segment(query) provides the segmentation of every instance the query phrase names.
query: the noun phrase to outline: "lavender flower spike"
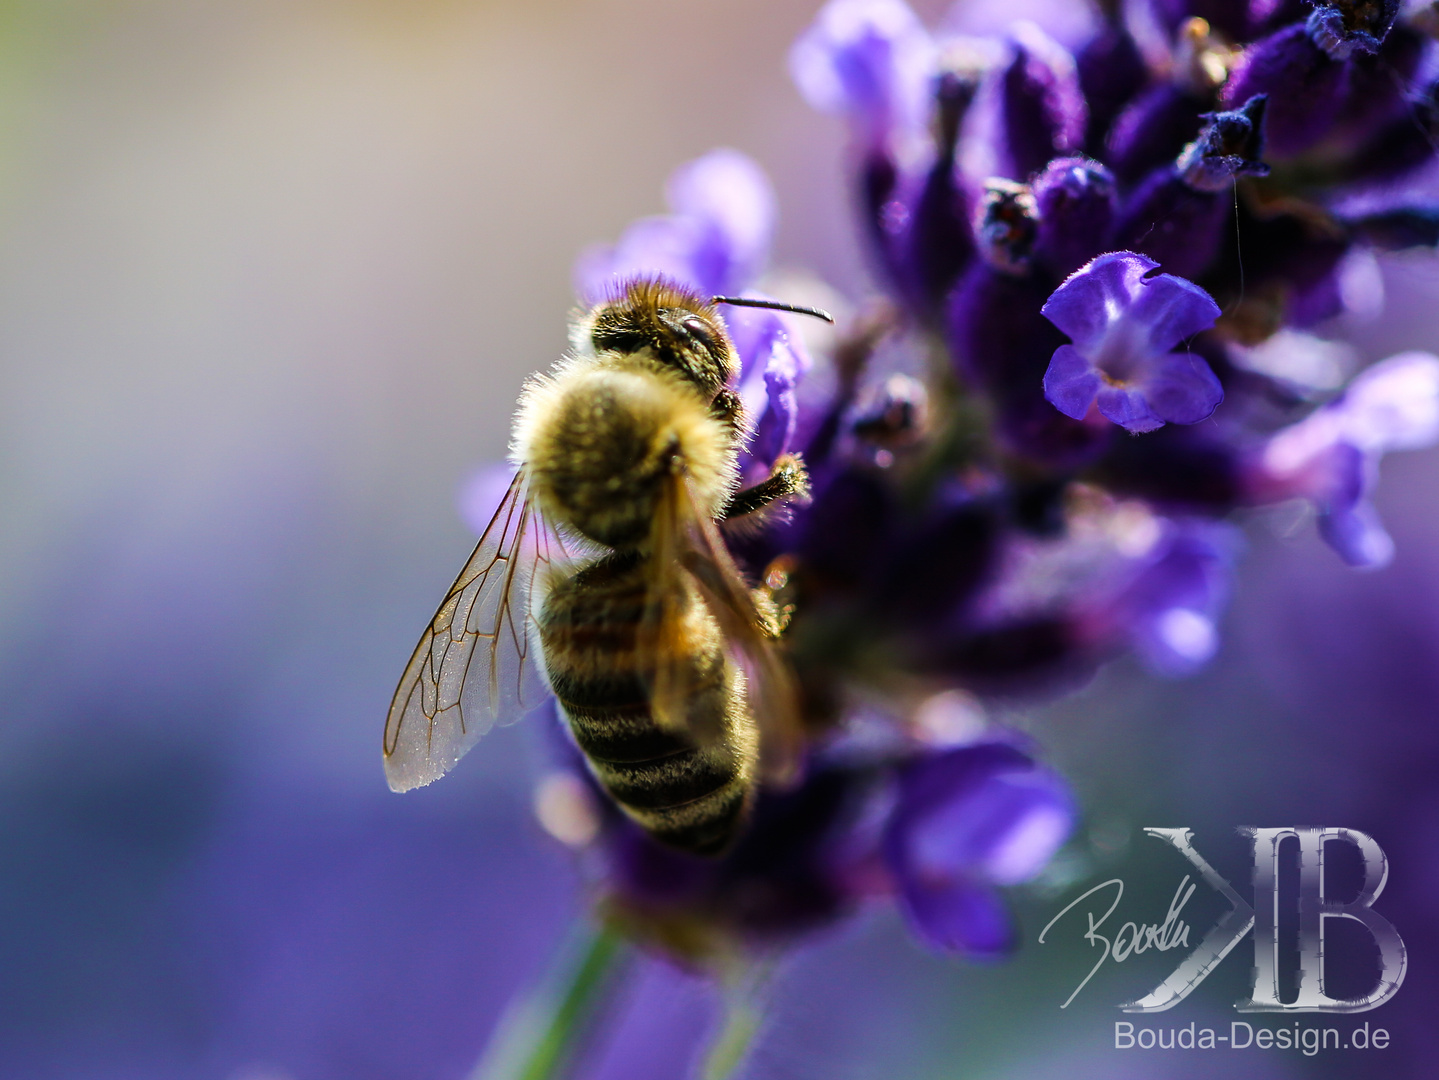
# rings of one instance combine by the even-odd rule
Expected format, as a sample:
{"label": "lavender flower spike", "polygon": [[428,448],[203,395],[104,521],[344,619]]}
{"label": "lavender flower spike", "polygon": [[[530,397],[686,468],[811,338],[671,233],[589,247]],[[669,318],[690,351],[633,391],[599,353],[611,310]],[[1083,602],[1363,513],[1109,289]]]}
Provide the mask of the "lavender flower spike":
{"label": "lavender flower spike", "polygon": [[1159,265],[1142,254],[1115,252],[1099,256],[1071,275],[1050,297],[1040,312],[1074,342],[1056,349],[1043,381],[1046,399],[1067,416],[1082,420],[1096,400],[1101,415],[1134,433],[1152,431],[1166,423],[1193,424],[1208,418],[1223,398],[1223,389],[1205,360],[1193,354],[1172,351],[1184,340],[1213,325],[1221,310],[1208,293],[1190,281],[1168,274],[1146,276]]}

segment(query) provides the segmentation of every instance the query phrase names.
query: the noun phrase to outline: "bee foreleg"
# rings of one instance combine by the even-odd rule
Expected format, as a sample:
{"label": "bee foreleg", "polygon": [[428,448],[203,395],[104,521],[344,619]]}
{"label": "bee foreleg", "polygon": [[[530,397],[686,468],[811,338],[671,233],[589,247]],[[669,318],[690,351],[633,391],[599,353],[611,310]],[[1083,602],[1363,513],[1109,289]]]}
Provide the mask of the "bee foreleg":
{"label": "bee foreleg", "polygon": [[735,493],[722,511],[721,520],[728,521],[757,513],[773,506],[790,500],[807,498],[809,494],[808,474],[798,454],[785,454],[776,459],[769,477],[759,483]]}
{"label": "bee foreleg", "polygon": [[723,387],[716,395],[710,405],[710,413],[725,424],[737,435],[744,429],[744,411],[741,397],[736,391]]}

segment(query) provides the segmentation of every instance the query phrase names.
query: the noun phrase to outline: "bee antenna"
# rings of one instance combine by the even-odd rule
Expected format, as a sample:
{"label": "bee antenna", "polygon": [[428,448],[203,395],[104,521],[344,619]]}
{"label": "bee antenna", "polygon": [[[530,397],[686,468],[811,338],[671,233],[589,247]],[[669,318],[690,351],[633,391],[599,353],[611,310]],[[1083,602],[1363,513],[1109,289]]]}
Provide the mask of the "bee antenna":
{"label": "bee antenna", "polygon": [[744,297],[713,296],[710,302],[716,305],[720,304],[767,309],[812,316],[831,324],[835,322],[834,317],[828,312],[820,308],[795,305],[777,301]]}

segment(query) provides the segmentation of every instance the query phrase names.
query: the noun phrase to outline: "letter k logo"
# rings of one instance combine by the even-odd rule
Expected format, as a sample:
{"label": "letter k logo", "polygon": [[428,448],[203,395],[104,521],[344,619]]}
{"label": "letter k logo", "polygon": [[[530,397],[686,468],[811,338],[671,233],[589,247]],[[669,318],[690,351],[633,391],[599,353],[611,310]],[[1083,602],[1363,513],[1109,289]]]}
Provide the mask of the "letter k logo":
{"label": "letter k logo", "polygon": [[1186,998],[1251,930],[1255,922],[1255,912],[1191,845],[1192,830],[1185,828],[1144,828],[1145,832],[1171,844],[1195,867],[1205,882],[1221,894],[1233,906],[1204,937],[1189,956],[1157,987],[1147,995],[1122,1005],[1123,1011],[1141,1013],[1160,1012],[1171,1008]]}

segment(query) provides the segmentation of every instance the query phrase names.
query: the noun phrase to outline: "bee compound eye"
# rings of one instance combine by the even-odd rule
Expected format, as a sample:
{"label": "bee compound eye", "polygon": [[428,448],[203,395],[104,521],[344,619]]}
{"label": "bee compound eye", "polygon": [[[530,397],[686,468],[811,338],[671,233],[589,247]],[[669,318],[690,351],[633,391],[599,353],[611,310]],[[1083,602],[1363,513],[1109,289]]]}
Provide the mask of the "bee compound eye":
{"label": "bee compound eye", "polygon": [[709,322],[699,315],[689,315],[682,320],[680,324],[687,334],[707,348],[713,349],[716,344],[716,333],[714,328]]}

